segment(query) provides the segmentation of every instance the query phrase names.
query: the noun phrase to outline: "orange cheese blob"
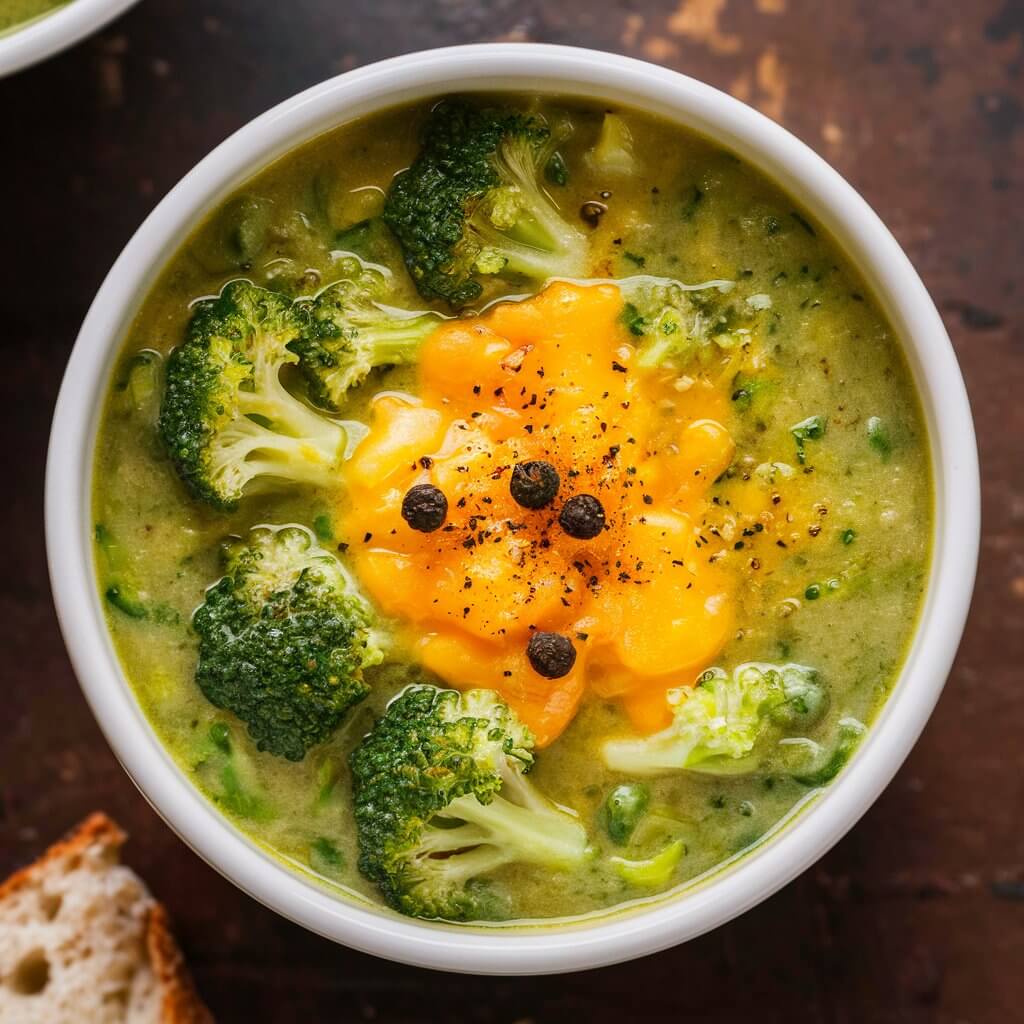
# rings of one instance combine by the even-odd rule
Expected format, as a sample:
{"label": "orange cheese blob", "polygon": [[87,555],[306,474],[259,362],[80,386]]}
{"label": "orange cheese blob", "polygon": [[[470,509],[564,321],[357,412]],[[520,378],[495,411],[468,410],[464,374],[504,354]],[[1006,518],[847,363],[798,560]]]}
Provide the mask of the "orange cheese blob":
{"label": "orange cheese blob", "polygon": [[[699,531],[710,485],[732,461],[734,443],[723,425],[729,396],[705,380],[679,392],[671,375],[638,368],[630,335],[621,322],[622,298],[616,286],[555,283],[533,299],[499,304],[480,317],[447,322],[428,339],[421,353],[417,396],[382,392],[372,403],[372,427],[346,466],[347,502],[342,524],[360,582],[382,611],[405,625],[414,657],[454,687],[493,687],[511,704],[543,746],[557,737],[574,715],[585,690],[620,700],[640,728],[655,729],[668,718],[664,690],[691,681],[716,657],[733,629],[731,579],[708,558]],[[551,506],[533,511],[516,504],[508,488],[514,465],[531,460],[549,461],[561,475],[560,491]],[[573,640],[578,656],[569,675],[551,681],[533,670],[525,652],[534,630],[562,632]],[[429,534],[413,531],[400,516],[407,489],[423,482],[439,487],[449,502],[445,526]],[[593,494],[604,506],[607,527],[592,540],[573,539],[558,524],[559,509],[574,494]]]}

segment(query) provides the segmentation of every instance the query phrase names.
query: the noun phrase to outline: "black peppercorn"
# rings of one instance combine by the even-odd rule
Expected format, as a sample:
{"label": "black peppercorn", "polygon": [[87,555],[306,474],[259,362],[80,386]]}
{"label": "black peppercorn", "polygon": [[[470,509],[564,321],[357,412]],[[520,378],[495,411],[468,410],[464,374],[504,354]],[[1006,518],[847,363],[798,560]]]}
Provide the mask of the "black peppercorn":
{"label": "black peppercorn", "polygon": [[604,529],[606,520],[602,503],[595,497],[588,494],[580,494],[572,497],[565,503],[559,516],[559,524],[567,534],[577,539],[593,539]]}
{"label": "black peppercorn", "polygon": [[534,510],[542,508],[552,502],[559,490],[560,478],[557,470],[549,463],[542,460],[515,464],[510,479],[510,492],[512,497],[520,506]]}
{"label": "black peppercorn", "polygon": [[403,518],[412,529],[426,533],[433,532],[442,526],[446,519],[448,510],[448,502],[442,491],[432,484],[418,484],[409,489],[402,502],[401,513]]}
{"label": "black peppercorn", "polygon": [[531,636],[527,649],[527,654],[532,667],[540,675],[550,679],[560,678],[568,674],[573,668],[576,658],[576,650],[570,639],[560,633],[538,631]]}

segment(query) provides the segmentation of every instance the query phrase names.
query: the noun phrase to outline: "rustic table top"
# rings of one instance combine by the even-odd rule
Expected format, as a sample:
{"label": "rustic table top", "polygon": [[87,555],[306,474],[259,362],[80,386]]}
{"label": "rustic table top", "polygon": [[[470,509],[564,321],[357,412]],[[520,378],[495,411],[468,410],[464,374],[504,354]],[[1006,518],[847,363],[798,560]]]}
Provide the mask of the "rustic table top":
{"label": "rustic table top", "polygon": [[[887,5],[861,0],[321,0],[255,3],[250,0],[143,0],[132,12],[71,52],[0,84],[0,195],[3,199],[0,287],[0,434],[7,443],[0,531],[8,538],[0,587],[3,702],[0,720],[0,878],[94,808],[105,808],[133,834],[126,857],[168,904],[200,988],[221,1021],[511,1022],[660,1020],[997,1024],[1024,1019],[1024,406],[1022,185],[1024,181],[1024,4],[1017,0],[905,0]],[[206,152],[256,113],[327,76],[403,51],[481,40],[531,40],[587,45],[646,58],[689,73],[756,105],[818,150],[865,195],[907,249],[946,318],[973,400],[981,448],[985,509],[980,575],[971,620],[945,696],[912,756],[874,808],[816,867],[744,917],[684,947],[619,967],[565,977],[506,980],[449,976],[399,966],[336,947],[275,916],[212,871],[175,838],[128,781],[97,728],[74,679],[51,607],[41,522],[44,457],[51,412],[66,358],[91,297],[119,250],[159,198]]]}

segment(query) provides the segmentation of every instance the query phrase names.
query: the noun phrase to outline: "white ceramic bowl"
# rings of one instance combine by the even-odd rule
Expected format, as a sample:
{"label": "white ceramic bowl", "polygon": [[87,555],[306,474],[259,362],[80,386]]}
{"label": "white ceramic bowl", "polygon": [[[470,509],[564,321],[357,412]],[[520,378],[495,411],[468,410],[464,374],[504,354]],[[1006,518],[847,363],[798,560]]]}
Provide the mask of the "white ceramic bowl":
{"label": "white ceramic bowl", "polygon": [[138,0],[74,0],[62,7],[0,36],[0,78],[48,58],[101,28]]}
{"label": "white ceramic bowl", "polygon": [[[356,70],[312,88],[256,119],[214,150],[163,200],[130,241],[105,280],[82,326],[57,403],[46,477],[46,527],[53,591],[66,642],[83,689],[109,741],[132,779],[173,829],[202,857],[256,899],[316,932],[353,947],[399,961],[456,971],[501,974],[547,973],[595,967],[651,953],[701,934],[752,907],[807,868],[841,837],[875,800],[907,756],[942,690],[964,626],[976,565],[979,530],[979,481],[974,432],[964,384],[943,324],[922,283],[893,237],[855,191],[811,150],[767,118],[721,92],[665,69],[606,53],[542,45],[486,44],[412,54]],[[796,195],[847,251],[905,343],[930,434],[935,487],[934,559],[919,627],[898,684],[848,769],[789,825],[733,867],[674,897],[653,900],[638,910],[553,928],[478,930],[422,923],[331,896],[261,852],[194,789],[157,740],[129,689],[108,639],[92,565],[90,499],[93,449],[102,397],[126,328],[158,272],[200,217],[247,178],[281,154],[340,122],[431,95],[474,90],[538,91],[608,99],[650,111],[721,141]]]}

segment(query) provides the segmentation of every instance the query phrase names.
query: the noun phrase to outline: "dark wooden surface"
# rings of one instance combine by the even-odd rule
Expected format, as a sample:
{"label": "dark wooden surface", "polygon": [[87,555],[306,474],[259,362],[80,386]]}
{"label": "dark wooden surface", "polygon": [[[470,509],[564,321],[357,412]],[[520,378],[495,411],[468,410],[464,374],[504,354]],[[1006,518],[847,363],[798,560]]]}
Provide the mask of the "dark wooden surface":
{"label": "dark wooden surface", "polygon": [[[1024,1020],[1024,387],[1022,180],[1024,176],[1024,4],[1010,0],[756,0],[285,0],[145,0],[103,33],[43,66],[0,83],[0,431],[5,449],[0,533],[5,539],[0,577],[0,877],[95,807],[108,810],[133,833],[127,857],[169,905],[200,987],[221,1021],[545,1022],[562,1020],[998,1024]],[[971,621],[944,699],[906,766],[864,820],[816,867],[745,917],[681,948],[620,967],[560,978],[508,980],[448,976],[397,966],[339,948],[279,919],[215,874],[172,835],[127,780],[97,729],[72,676],[50,603],[41,521],[45,443],[62,369],[81,319],[108,266],[146,213],[192,164],[233,130],[280,99],[333,74],[402,51],[480,40],[534,40],[587,45],[642,56],[693,74],[762,108],[818,150],[861,190],[904,244],[944,315],[965,372],[976,415],[983,468],[985,511],[981,566]]]}

